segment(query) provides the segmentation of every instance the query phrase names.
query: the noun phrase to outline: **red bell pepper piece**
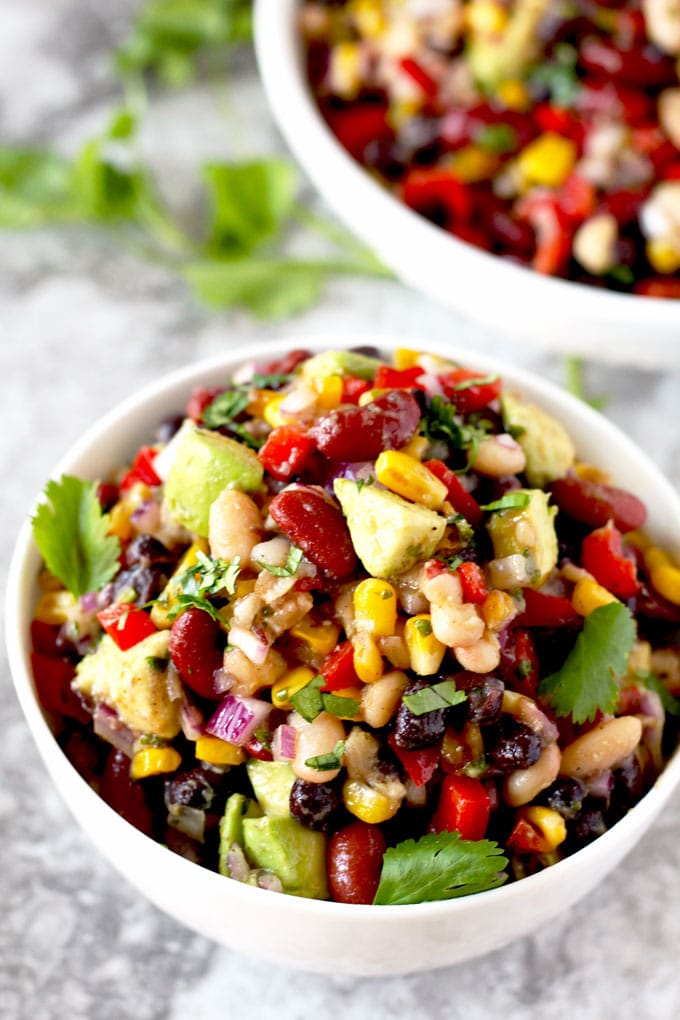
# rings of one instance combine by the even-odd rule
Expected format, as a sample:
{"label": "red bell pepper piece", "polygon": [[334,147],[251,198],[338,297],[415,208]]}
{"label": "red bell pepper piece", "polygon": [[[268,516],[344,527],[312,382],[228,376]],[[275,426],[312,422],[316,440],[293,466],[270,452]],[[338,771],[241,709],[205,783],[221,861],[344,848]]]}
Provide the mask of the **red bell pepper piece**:
{"label": "red bell pepper piece", "polygon": [[519,627],[510,631],[508,642],[502,650],[501,659],[502,679],[513,690],[532,698],[536,697],[540,676],[540,666],[533,640],[528,630]]}
{"label": "red bell pepper piece", "polygon": [[367,392],[371,388],[371,384],[367,381],[351,375],[342,376],[342,403],[358,404],[359,399],[363,393]]}
{"label": "red bell pepper piece", "polygon": [[469,561],[464,561],[457,569],[457,573],[460,579],[464,601],[468,603],[479,604],[483,603],[488,595],[488,591],[484,575],[480,566],[476,563]]}
{"label": "red bell pepper piece", "polygon": [[285,481],[301,471],[307,460],[316,448],[314,441],[301,426],[291,424],[274,428],[257,454],[259,460],[270,475],[278,480]]}
{"label": "red bell pepper piece", "polygon": [[47,711],[70,717],[82,723],[90,722],[91,718],[78,697],[70,686],[75,674],[74,664],[66,658],[44,655],[33,651],[31,655],[31,662],[37,696],[42,707]]}
{"label": "red bell pepper piece", "polygon": [[433,98],[437,95],[438,89],[438,84],[421,65],[411,58],[402,58],[399,63],[401,68],[418,86],[423,93],[428,98]]}
{"label": "red bell pepper piece", "polygon": [[547,840],[524,818],[518,818],[506,842],[506,847],[522,854],[535,853],[539,854],[548,852],[551,848]]}
{"label": "red bell pepper piece", "polygon": [[529,194],[518,203],[517,214],[528,221],[534,229],[536,236],[536,251],[532,264],[537,272],[547,275],[557,275],[564,269],[571,252],[571,232],[568,227],[567,219],[558,204],[557,195],[538,193]]}
{"label": "red bell pepper piece", "polygon": [[341,644],[323,660],[319,672],[326,679],[325,691],[336,691],[351,687],[361,682],[355,672],[353,660],[354,651],[350,641],[346,641]]}
{"label": "red bell pepper piece", "polygon": [[626,556],[623,548],[621,532],[611,524],[592,531],[582,542],[582,565],[595,577],[596,581],[617,597],[625,600],[634,596],[640,588],[635,560]]}
{"label": "red bell pepper piece", "polygon": [[571,603],[567,598],[551,595],[525,587],[522,591],[525,603],[524,611],[516,618],[515,623],[521,627],[541,627],[556,628],[565,626],[575,621],[579,618]]}
{"label": "red bell pepper piece", "polygon": [[428,832],[458,831],[463,840],[478,840],[484,837],[489,821],[491,806],[491,799],[481,780],[462,775],[447,775],[442,782],[439,803],[428,828]]}
{"label": "red bell pepper piece", "polygon": [[122,480],[119,487],[122,493],[137,483],[142,483],[152,487],[158,486],[162,484],[161,480],[153,468],[153,463],[157,455],[157,450],[152,446],[142,446],[136,456],[131,467]]}
{"label": "red bell pepper piece", "polygon": [[392,137],[392,131],[387,122],[387,103],[366,103],[343,109],[326,109],[324,112],[331,130],[342,146],[356,159],[361,161],[367,146],[375,140]]}
{"label": "red bell pepper piece", "polygon": [[273,761],[273,756],[270,748],[254,733],[245,745],[245,750],[251,757],[261,761],[265,761],[269,762]]}
{"label": "red bell pepper piece", "polygon": [[456,512],[461,514],[473,527],[477,527],[481,520],[482,512],[478,503],[467,491],[459,480],[456,474],[447,467],[441,460],[434,459],[425,462],[424,466],[430,470],[448,489],[448,500]]}
{"label": "red bell pepper piece", "polygon": [[390,389],[411,388],[423,389],[425,388],[416,381],[424,374],[423,368],[417,365],[406,369],[400,370],[389,367],[382,364],[378,369],[375,376],[373,386],[377,389]]}
{"label": "red bell pepper piece", "polygon": [[502,381],[498,378],[482,382],[474,382],[483,378],[483,374],[468,369],[458,368],[439,377],[446,396],[454,403],[457,411],[461,414],[466,414],[486,408],[491,402],[499,397],[502,387]]}
{"label": "red bell pepper piece", "polygon": [[436,168],[416,168],[409,171],[404,178],[403,187],[403,199],[406,205],[420,212],[426,213],[434,208],[443,209],[449,224],[468,220],[472,211],[472,202],[469,188],[456,177],[450,170]]}
{"label": "red bell pepper piece", "polygon": [[394,739],[394,734],[389,734],[388,743],[401,763],[412,782],[418,787],[422,786],[432,778],[439,764],[441,753],[441,742],[419,750],[409,750],[398,747]]}
{"label": "red bell pepper piece", "polygon": [[676,299],[680,298],[680,280],[663,277],[653,277],[641,281],[634,286],[634,293],[639,295],[663,299]]}
{"label": "red bell pepper piece", "polygon": [[573,172],[565,181],[559,191],[557,198],[561,210],[569,219],[578,222],[585,220],[595,211],[596,203],[596,190],[591,181]]}
{"label": "red bell pepper piece", "polygon": [[122,651],[127,650],[158,631],[148,613],[143,610],[125,603],[115,603],[96,614],[97,618],[105,631],[115,642]]}

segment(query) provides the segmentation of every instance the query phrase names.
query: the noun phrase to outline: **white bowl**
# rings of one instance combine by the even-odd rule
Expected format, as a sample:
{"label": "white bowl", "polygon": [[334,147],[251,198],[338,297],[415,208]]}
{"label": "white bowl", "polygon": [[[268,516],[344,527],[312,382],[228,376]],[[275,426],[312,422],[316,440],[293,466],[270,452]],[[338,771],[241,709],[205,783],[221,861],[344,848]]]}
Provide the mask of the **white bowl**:
{"label": "white bowl", "polygon": [[397,200],[348,155],[329,130],[317,108],[306,81],[301,44],[294,19],[299,0],[255,0],[255,43],[260,71],[272,111],[286,142],[330,208],[404,281],[468,317],[492,326],[520,341],[530,342],[549,350],[579,353],[599,359],[651,367],[680,363],[680,301],[638,297],[546,277],[478,249],[441,230]]}
{"label": "white bowl", "polygon": [[[37,701],[30,666],[29,626],[37,598],[36,578],[40,560],[27,522],[20,534],[11,566],[7,597],[7,644],[17,693],[31,731],[48,770],[70,809],[96,846],[131,883],[160,908],[203,935],[233,949],[295,967],[322,972],[379,975],[427,970],[479,956],[531,931],[587,893],[629,851],[661,811],[680,778],[680,757],[676,753],[654,786],[628,814],[600,838],[557,865],[520,882],[458,900],[403,906],[358,906],[302,899],[268,892],[227,879],[187,861],[135,830],[100,799],[65,757],[49,729]],[[454,358],[482,373],[500,374],[510,385],[546,406],[566,425],[582,458],[607,467],[617,482],[643,496],[650,510],[649,531],[660,544],[680,556],[680,501],[670,485],[644,454],[607,420],[553,385],[494,360],[426,343],[422,346]],[[220,384],[244,359],[266,358],[297,345],[292,341],[252,345],[241,352],[186,367],[145,388],[97,423],[55,467],[54,478],[66,472],[94,480],[130,458],[163,417],[182,408],[194,387]],[[389,350],[395,343],[383,337],[342,337],[307,344],[312,350],[372,343]]]}

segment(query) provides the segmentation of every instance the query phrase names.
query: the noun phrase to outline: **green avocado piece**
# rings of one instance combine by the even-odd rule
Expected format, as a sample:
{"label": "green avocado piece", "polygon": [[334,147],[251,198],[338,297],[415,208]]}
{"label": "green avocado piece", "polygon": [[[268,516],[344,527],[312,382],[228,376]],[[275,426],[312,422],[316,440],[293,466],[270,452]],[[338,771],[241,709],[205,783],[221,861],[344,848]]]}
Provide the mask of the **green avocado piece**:
{"label": "green avocado piece", "polygon": [[266,815],[277,817],[290,817],[289,799],[292,787],[296,777],[288,763],[284,762],[270,762],[251,759],[247,765],[247,773],[252,785],[258,803]]}
{"label": "green avocado piece", "polygon": [[243,846],[243,818],[261,817],[261,811],[254,801],[242,794],[234,793],[227,800],[224,813],[219,824],[219,836],[218,867],[219,873],[228,877],[231,876],[227,860],[229,852],[234,844]]}
{"label": "green avocado piece", "polygon": [[208,537],[210,506],[226,487],[246,492],[256,490],[262,485],[263,469],[254,452],[238,442],[221,434],[194,426],[186,432],[178,447],[176,455],[165,484],[164,494],[173,518],[199,536]]}
{"label": "green avocado piece", "polygon": [[549,506],[549,494],[540,490],[519,489],[513,491],[513,495],[524,493],[529,496],[529,503],[524,507],[493,512],[487,524],[487,529],[492,540],[495,558],[500,558],[520,554],[527,558],[528,571],[532,577],[532,586],[540,584],[557,563],[558,555],[558,544],[554,522],[557,508]]}
{"label": "green avocado piece", "polygon": [[323,378],[334,375],[352,375],[368,381],[372,380],[377,370],[384,362],[379,359],[359,353],[350,351],[327,351],[313,357],[303,364],[302,373],[305,378]]}
{"label": "green avocado piece", "polygon": [[308,898],[323,899],[328,898],[326,871],[326,839],[322,833],[307,829],[291,818],[265,816],[261,818],[243,820],[244,848],[249,861],[253,866],[273,872],[280,880],[286,893]]}
{"label": "green avocado piece", "polygon": [[516,0],[511,13],[505,30],[499,38],[478,37],[474,39],[468,47],[467,58],[475,80],[486,90],[491,90],[503,80],[522,77],[527,66],[537,57],[539,50],[539,26],[550,5],[550,0]]}
{"label": "green avocado piece", "polygon": [[565,475],[574,462],[575,456],[575,448],[570,436],[557,420],[537,405],[525,401],[516,394],[508,391],[503,394],[501,399],[503,418],[507,429],[512,431],[526,456],[525,474],[531,486],[538,488],[544,488],[551,482]]}
{"label": "green avocado piece", "polygon": [[367,572],[372,576],[385,578],[403,573],[419,562],[430,557],[443,537],[446,527],[446,519],[432,510],[417,504],[410,503],[394,493],[371,486],[360,486],[347,479],[335,479],[334,490],[346,518],[354,547]]}

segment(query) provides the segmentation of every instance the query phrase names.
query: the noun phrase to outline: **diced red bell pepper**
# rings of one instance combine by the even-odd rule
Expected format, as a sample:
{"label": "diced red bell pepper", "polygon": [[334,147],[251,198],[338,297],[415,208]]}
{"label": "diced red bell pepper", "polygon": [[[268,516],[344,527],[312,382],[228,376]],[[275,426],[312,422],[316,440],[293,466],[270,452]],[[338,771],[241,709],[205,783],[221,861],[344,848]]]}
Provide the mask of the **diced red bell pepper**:
{"label": "diced red bell pepper", "polygon": [[560,208],[569,219],[578,222],[585,220],[595,211],[596,201],[596,190],[591,181],[573,172],[565,181],[559,191],[557,197]]}
{"label": "diced red bell pepper", "polygon": [[424,466],[430,470],[448,489],[448,500],[456,512],[461,514],[475,529],[481,521],[482,512],[478,503],[467,491],[459,480],[456,474],[445,465],[441,460],[434,459],[425,462]]}
{"label": "diced red bell pepper", "polygon": [[419,750],[409,750],[398,747],[394,739],[394,734],[389,734],[388,743],[401,763],[412,782],[418,787],[422,786],[430,780],[436,771],[439,764],[441,753],[441,742]]}
{"label": "diced red bell pepper", "polygon": [[319,672],[326,679],[325,691],[336,691],[351,687],[361,683],[354,668],[353,658],[354,654],[353,647],[350,641],[346,641],[341,644],[323,660]]}
{"label": "diced red bell pepper", "polygon": [[566,217],[559,206],[557,196],[539,192],[529,194],[518,203],[517,214],[528,221],[534,229],[536,236],[536,251],[532,264],[537,272],[547,275],[558,275],[565,267],[571,252],[571,232]]}
{"label": "diced red bell pepper", "polygon": [[73,663],[66,658],[44,655],[33,651],[31,661],[35,686],[39,702],[46,711],[70,717],[82,723],[87,723],[92,720],[70,685],[76,673]]}
{"label": "diced red bell pepper", "polygon": [[423,368],[417,365],[401,370],[395,369],[385,365],[381,365],[377,370],[373,385],[377,389],[390,389],[411,388],[423,389],[425,388],[416,381],[424,374]]}
{"label": "diced red bell pepper", "polygon": [[62,654],[57,642],[60,631],[60,626],[48,624],[37,620],[33,620],[30,627],[32,650],[41,655],[51,657],[58,657]]}
{"label": "diced red bell pepper", "polygon": [[96,614],[97,618],[105,631],[115,642],[122,651],[127,650],[158,631],[149,614],[143,610],[125,603],[115,603]]}
{"label": "diced red bell pepper", "polygon": [[361,161],[367,146],[373,141],[392,137],[392,132],[387,120],[387,103],[365,103],[342,109],[325,109],[324,114],[331,130],[342,146],[356,159]]}
{"label": "diced red bell pepper", "polygon": [[461,414],[466,414],[486,408],[490,403],[499,397],[502,389],[502,380],[498,378],[482,382],[473,382],[484,378],[483,374],[468,369],[457,368],[439,377],[445,394],[455,405],[457,411]]}
{"label": "diced red bell pepper", "polygon": [[532,698],[536,697],[540,676],[540,666],[534,643],[530,633],[527,629],[519,627],[510,630],[509,634],[501,651],[501,666],[502,678],[508,687],[520,693]]}
{"label": "diced red bell pepper", "polygon": [[257,454],[258,458],[268,473],[278,480],[286,481],[296,474],[300,473],[306,462],[316,448],[315,442],[307,433],[305,429],[298,425],[291,424],[279,426],[273,429],[266,441]]}
{"label": "diced red bell pepper", "polygon": [[410,77],[418,86],[424,95],[428,98],[433,98],[437,95],[438,89],[438,84],[421,65],[411,58],[404,58],[399,61],[402,71]]}
{"label": "diced red bell pepper", "polygon": [[273,756],[269,747],[259,739],[255,732],[245,745],[245,750],[251,757],[261,761],[269,762],[273,761]]}
{"label": "diced red bell pepper", "polygon": [[186,415],[196,423],[201,423],[206,409],[220,393],[224,392],[223,388],[212,388],[208,389],[201,387],[197,387],[193,392],[187,404]]}
{"label": "diced red bell pepper", "polygon": [[666,180],[680,180],[680,161],[676,161],[665,166],[661,174],[662,178]]}
{"label": "diced red bell pepper", "polygon": [[520,854],[536,853],[547,853],[551,847],[547,840],[524,818],[518,818],[506,842],[506,847]]}
{"label": "diced red bell pepper", "polygon": [[153,464],[158,452],[154,446],[142,446],[139,450],[130,469],[125,475],[120,483],[119,490],[123,492],[139,482],[152,487],[162,485],[161,480],[154,470]]}
{"label": "diced red bell pepper", "polygon": [[304,361],[311,357],[311,351],[304,349],[293,349],[277,359],[257,366],[257,373],[264,375],[285,375],[293,373],[298,366]]}
{"label": "diced red bell pepper", "polygon": [[617,597],[625,600],[636,595],[640,587],[635,560],[626,556],[623,548],[621,531],[609,524],[591,532],[582,542],[582,565],[595,577],[596,581]]}
{"label": "diced red bell pepper", "polygon": [[108,512],[115,504],[119,498],[119,490],[118,486],[111,483],[98,483],[96,495],[101,507],[104,512]]}
{"label": "diced red bell pepper", "polygon": [[680,280],[663,277],[653,277],[641,281],[634,286],[634,293],[639,295],[663,299],[676,299],[680,298]]}
{"label": "diced red bell pepper", "polygon": [[367,392],[371,388],[371,384],[365,380],[351,375],[342,376],[342,394],[341,403],[358,404],[359,399],[363,393]]}
{"label": "diced red bell pepper", "polygon": [[484,837],[490,817],[491,801],[488,793],[481,780],[462,775],[447,775],[442,782],[439,803],[428,828],[428,832],[458,831],[463,840],[479,840]]}
{"label": "diced red bell pepper", "polygon": [[569,110],[563,107],[546,103],[537,105],[533,112],[534,119],[543,132],[552,132],[569,138],[581,145],[584,134],[584,127],[582,121]]}
{"label": "diced red bell pepper", "polygon": [[559,596],[555,596],[525,587],[522,591],[525,603],[524,611],[514,620],[515,624],[521,627],[539,627],[556,628],[565,626],[575,621],[579,618],[569,599]]}
{"label": "diced red bell pepper", "polygon": [[457,573],[460,579],[464,601],[468,603],[479,604],[483,603],[488,595],[488,591],[485,578],[481,567],[476,563],[469,561],[464,561],[457,569]]}
{"label": "diced red bell pepper", "polygon": [[425,214],[434,209],[443,209],[449,225],[458,221],[466,221],[472,213],[472,202],[469,188],[463,183],[450,170],[435,168],[416,168],[409,171],[404,178],[403,187],[403,200],[407,206]]}

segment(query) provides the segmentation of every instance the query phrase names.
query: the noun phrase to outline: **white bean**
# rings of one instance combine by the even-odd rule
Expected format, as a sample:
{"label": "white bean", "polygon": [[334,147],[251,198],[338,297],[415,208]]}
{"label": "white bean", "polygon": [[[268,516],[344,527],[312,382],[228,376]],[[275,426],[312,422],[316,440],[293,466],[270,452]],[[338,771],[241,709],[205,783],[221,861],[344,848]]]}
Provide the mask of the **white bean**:
{"label": "white bean", "polygon": [[440,641],[450,647],[468,647],[477,643],[483,637],[485,626],[476,606],[470,603],[457,605],[449,603],[431,603],[431,622],[434,635]]}
{"label": "white bean", "polygon": [[513,437],[506,433],[486,438],[480,442],[474,462],[474,470],[480,474],[492,477],[501,477],[520,473],[526,467],[526,457],[522,448]]}
{"label": "white bean", "polygon": [[311,722],[300,727],[297,734],[295,756],[291,764],[296,777],[311,783],[322,783],[332,781],[339,773],[340,769],[319,770],[305,764],[308,759],[332,752],[339,741],[343,741],[345,737],[344,727],[340,719],[326,712],[322,712]]}
{"label": "white bean", "polygon": [[666,89],[660,94],[658,102],[659,121],[664,132],[671,140],[676,148],[680,149],[680,88],[675,87]]}
{"label": "white bean", "polygon": [[252,549],[259,543],[262,520],[259,508],[249,496],[239,491],[225,488],[211,505],[209,519],[209,540],[211,556],[229,561],[238,555],[242,567],[250,566]]}
{"label": "white bean", "polygon": [[458,662],[464,669],[477,673],[486,673],[496,669],[500,662],[500,645],[497,636],[486,629],[483,637],[473,645],[465,647],[454,647],[454,653]]}
{"label": "white bean", "polygon": [[420,588],[426,599],[433,603],[457,605],[463,603],[462,584],[457,574],[445,570],[430,576],[426,563],[420,572]]}
{"label": "white bean", "polygon": [[633,752],[639,743],[642,735],[642,723],[637,716],[622,716],[600,722],[592,729],[578,737],[567,746],[562,753],[560,774],[575,778],[584,778],[613,767],[619,762]]}
{"label": "white bean", "polygon": [[544,748],[538,760],[532,765],[526,768],[515,770],[506,777],[502,792],[503,798],[511,807],[518,807],[531,802],[541,791],[549,787],[557,777],[560,771],[560,763],[561,757],[559,748],[556,743],[551,743]]}
{"label": "white bean", "polygon": [[371,728],[380,729],[386,725],[395,713],[401,700],[402,695],[408,684],[407,675],[398,669],[384,674],[377,682],[365,686],[362,692],[361,705],[363,719]]}
{"label": "white bean", "polygon": [[224,653],[223,668],[229,683],[228,689],[230,693],[245,697],[249,697],[263,687],[270,687],[287,671],[287,662],[276,649],[269,649],[263,662],[258,665],[252,662],[239,648],[231,647]]}
{"label": "white bean", "polygon": [[642,7],[647,33],[651,41],[664,52],[673,56],[680,56],[680,0],[642,0]]}
{"label": "white bean", "polygon": [[575,232],[573,243],[573,253],[576,260],[591,274],[600,275],[605,273],[612,268],[616,261],[616,244],[619,232],[617,220],[611,213],[599,213],[584,221]]}

